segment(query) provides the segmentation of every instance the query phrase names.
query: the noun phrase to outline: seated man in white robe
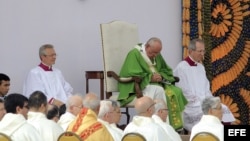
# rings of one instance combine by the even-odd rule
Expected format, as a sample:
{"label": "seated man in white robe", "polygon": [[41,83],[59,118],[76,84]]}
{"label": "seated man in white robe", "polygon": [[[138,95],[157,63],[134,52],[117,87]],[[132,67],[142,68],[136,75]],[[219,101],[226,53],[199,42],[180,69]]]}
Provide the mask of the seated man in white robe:
{"label": "seated man in white robe", "polygon": [[191,131],[190,141],[197,133],[202,132],[208,132],[213,134],[218,137],[220,141],[224,141],[224,127],[222,123],[221,124],[222,116],[222,105],[219,97],[212,97],[212,96],[204,99],[202,103],[202,110],[204,114],[199,122],[195,125],[193,127]]}
{"label": "seated man in white robe", "polygon": [[160,125],[166,132],[168,136],[167,140],[166,138],[165,140],[170,141],[182,141],[182,140],[179,134],[175,131],[173,127],[167,123],[168,113],[168,109],[167,105],[165,101],[161,99],[157,99],[153,100],[155,101],[155,112],[153,116],[152,117],[156,123]]}
{"label": "seated man in white robe", "polygon": [[133,117],[132,121],[128,124],[124,130],[123,136],[128,133],[135,132],[140,134],[144,136],[147,141],[161,141],[166,139],[169,138],[163,128],[153,121],[152,116],[155,110],[154,104],[155,105],[154,101],[149,97],[147,96],[143,96],[135,101],[135,110],[137,114],[137,115]]}
{"label": "seated man in white robe", "polygon": [[75,94],[71,96],[70,96],[66,103],[66,112],[62,115],[60,117],[59,121],[57,123],[62,127],[64,131],[66,131],[70,123],[75,119],[77,115],[81,110],[83,106],[83,97],[79,94]]}
{"label": "seated man in white robe", "polygon": [[[180,62],[174,70],[174,75],[179,77],[180,81],[174,84],[177,86],[181,88],[184,94],[189,103],[185,106],[185,110],[183,112],[184,128],[188,131],[190,132],[193,126],[197,123],[198,123],[201,118],[203,114],[202,110],[201,109],[201,102],[207,97],[213,96],[211,91],[210,88],[210,83],[206,75],[206,71],[204,65],[200,62],[202,62],[205,54],[205,44],[203,40],[199,39],[193,39],[190,43],[189,47],[188,48],[188,54],[190,55]],[[234,116],[228,108],[227,106],[223,105],[223,122],[234,122],[235,120]]]}
{"label": "seated man in white robe", "polygon": [[52,67],[55,63],[57,55],[53,45],[49,44],[43,44],[39,49],[39,57],[41,61],[39,65],[30,70],[24,82],[23,89],[23,93],[26,97],[30,97],[31,93],[38,90],[43,92],[46,96],[49,103],[52,104],[57,105],[59,108],[60,115],[66,112],[66,108],[65,104],[69,96],[72,95],[73,89],[71,85],[66,81],[62,73],[58,68]]}
{"label": "seated man in white robe", "polygon": [[43,141],[35,128],[26,121],[27,117],[27,114],[29,110],[28,103],[28,99],[24,96],[22,94],[12,93],[14,94],[9,94],[9,95],[5,97],[4,105],[5,105],[6,112],[7,112],[3,118],[0,123],[0,132],[5,134],[10,137],[12,141]]}
{"label": "seated man in white robe", "polygon": [[63,129],[55,122],[51,120],[47,119],[46,115],[47,105],[47,99],[44,93],[40,91],[34,91],[29,98],[29,105],[30,109],[28,113],[28,123],[32,124],[37,130],[40,135],[40,138],[44,141],[57,141],[57,140],[61,133],[63,133]]}
{"label": "seated man in white robe", "polygon": [[100,103],[100,107],[98,115],[98,121],[102,123],[108,130],[112,136],[114,140],[115,141],[121,141],[123,132],[122,130],[115,126],[110,125],[114,123],[115,123],[115,118],[121,115],[117,115],[117,111],[116,110],[118,106],[118,103],[116,101],[106,100],[102,100]]}

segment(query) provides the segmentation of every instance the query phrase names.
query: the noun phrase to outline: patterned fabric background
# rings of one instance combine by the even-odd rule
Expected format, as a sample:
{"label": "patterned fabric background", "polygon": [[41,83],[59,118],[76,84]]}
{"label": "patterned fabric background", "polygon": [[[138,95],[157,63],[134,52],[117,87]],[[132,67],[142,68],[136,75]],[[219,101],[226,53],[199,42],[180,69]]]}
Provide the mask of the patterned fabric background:
{"label": "patterned fabric background", "polygon": [[200,38],[204,39],[206,46],[206,52],[203,63],[206,69],[208,78],[211,84],[211,90],[214,96],[219,96],[224,104],[228,106],[236,119],[235,124],[250,124],[250,60],[249,62],[250,54],[250,0],[182,0],[182,13],[183,57],[187,57],[187,48],[189,41],[195,38]]}

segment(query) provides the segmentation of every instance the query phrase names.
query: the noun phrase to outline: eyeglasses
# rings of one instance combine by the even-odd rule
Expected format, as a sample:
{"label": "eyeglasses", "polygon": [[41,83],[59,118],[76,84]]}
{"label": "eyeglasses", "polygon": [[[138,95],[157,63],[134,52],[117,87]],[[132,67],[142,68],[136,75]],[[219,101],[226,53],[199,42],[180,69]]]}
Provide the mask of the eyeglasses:
{"label": "eyeglasses", "polygon": [[3,102],[5,99],[5,97],[0,97],[0,98]]}
{"label": "eyeglasses", "polygon": [[160,109],[166,111],[166,112],[170,111],[167,109]]}
{"label": "eyeglasses", "polygon": [[193,50],[199,53],[206,53],[206,51],[204,50]]}
{"label": "eyeglasses", "polygon": [[79,106],[73,105],[71,106],[79,108],[81,109],[83,106]]}
{"label": "eyeglasses", "polygon": [[49,55],[44,55],[45,57],[49,56],[47,57],[56,57],[58,55],[56,54],[53,54]]}
{"label": "eyeglasses", "polygon": [[121,111],[113,111],[116,113],[121,114]]}
{"label": "eyeglasses", "polygon": [[220,104],[218,108],[218,106],[214,108],[211,108],[217,110],[222,110],[222,106]]}

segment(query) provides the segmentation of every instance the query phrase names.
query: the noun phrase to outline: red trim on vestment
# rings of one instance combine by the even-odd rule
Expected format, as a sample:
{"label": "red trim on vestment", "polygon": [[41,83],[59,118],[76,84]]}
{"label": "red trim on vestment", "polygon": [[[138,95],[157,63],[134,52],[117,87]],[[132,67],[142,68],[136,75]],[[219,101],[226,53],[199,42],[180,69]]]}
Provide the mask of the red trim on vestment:
{"label": "red trim on vestment", "polygon": [[86,140],[91,134],[95,133],[95,132],[103,127],[101,123],[99,122],[97,122],[95,123],[83,131],[80,135],[80,137],[84,140]]}

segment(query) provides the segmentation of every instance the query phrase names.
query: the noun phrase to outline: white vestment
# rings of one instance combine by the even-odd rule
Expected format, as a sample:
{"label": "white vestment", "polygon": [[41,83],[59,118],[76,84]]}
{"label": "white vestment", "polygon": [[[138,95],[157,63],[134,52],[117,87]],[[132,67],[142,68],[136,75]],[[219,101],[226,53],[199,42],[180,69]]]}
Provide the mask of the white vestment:
{"label": "white vestment", "polygon": [[27,97],[29,97],[33,92],[38,90],[43,92],[47,97],[48,101],[49,100],[52,98],[58,99],[59,100],[65,103],[70,95],[72,95],[73,89],[70,84],[66,81],[65,80],[60,70],[55,68],[53,68],[53,71],[44,71],[41,67],[37,66],[38,67],[33,68],[28,74],[26,79],[24,83],[23,92],[23,94]]}
{"label": "white vestment", "polygon": [[220,120],[216,117],[211,115],[203,115],[200,121],[194,126],[193,127],[191,131],[190,141],[191,141],[191,140],[194,136],[195,135],[200,132],[205,132],[203,131],[211,133],[218,137],[220,141],[224,141],[224,127]]}
{"label": "white vestment", "polygon": [[[177,84],[176,82],[175,85],[181,88],[183,92],[184,95],[188,101],[188,103],[185,107],[185,109],[183,113],[184,124],[184,128],[190,131],[195,124],[198,123],[201,118],[203,114],[201,107],[202,101],[207,97],[212,96],[212,94],[210,90],[210,84],[206,76],[205,68],[204,67],[201,63],[197,63],[197,66],[191,66],[186,62],[188,61],[181,61],[173,71],[175,76],[179,77],[180,80]],[[222,118],[224,122],[232,122],[235,120],[232,114],[228,108],[224,105],[223,112],[223,116]]]}
{"label": "white vestment", "polygon": [[152,117],[155,122],[156,123],[162,127],[165,131],[167,134],[168,138],[163,140],[172,141],[182,141],[182,140],[179,134],[175,131],[173,127],[168,124],[167,122],[163,122],[161,118],[157,115],[153,115]]}
{"label": "white vestment", "polygon": [[23,115],[19,114],[17,114],[7,113],[3,118],[0,123],[0,132],[1,132],[9,136],[12,140],[13,141],[43,141],[40,137],[39,133],[37,131],[33,126],[28,123],[27,122]]}
{"label": "white vestment", "polygon": [[144,96],[147,96],[153,99],[153,100],[156,99],[161,99],[165,101],[166,103],[166,99],[165,90],[164,91],[163,87],[156,85],[150,85],[150,84],[146,86],[143,90],[143,92],[142,90]]}
{"label": "white vestment", "polygon": [[64,131],[66,131],[69,125],[76,117],[76,116],[69,112],[66,112],[60,116],[60,118],[57,123],[58,124],[62,127]]}
{"label": "white vestment", "polygon": [[114,141],[121,141],[123,133],[123,131],[117,127],[112,125],[105,121],[101,119],[98,119],[98,121],[102,123],[107,129],[113,138]]}
{"label": "white vestment", "polygon": [[128,133],[133,132],[139,133],[140,134],[144,136],[147,141],[162,141],[168,138],[168,137],[163,128],[154,122],[154,120],[150,117],[138,116],[134,116],[132,121],[128,124],[124,130],[123,135],[123,136]]}
{"label": "white vestment", "polygon": [[57,140],[61,133],[63,133],[63,129],[55,122],[51,120],[47,119],[45,114],[38,112],[33,112],[29,111],[28,114],[28,118],[27,122],[34,126],[37,130],[40,135],[40,138],[44,141],[57,141]]}

